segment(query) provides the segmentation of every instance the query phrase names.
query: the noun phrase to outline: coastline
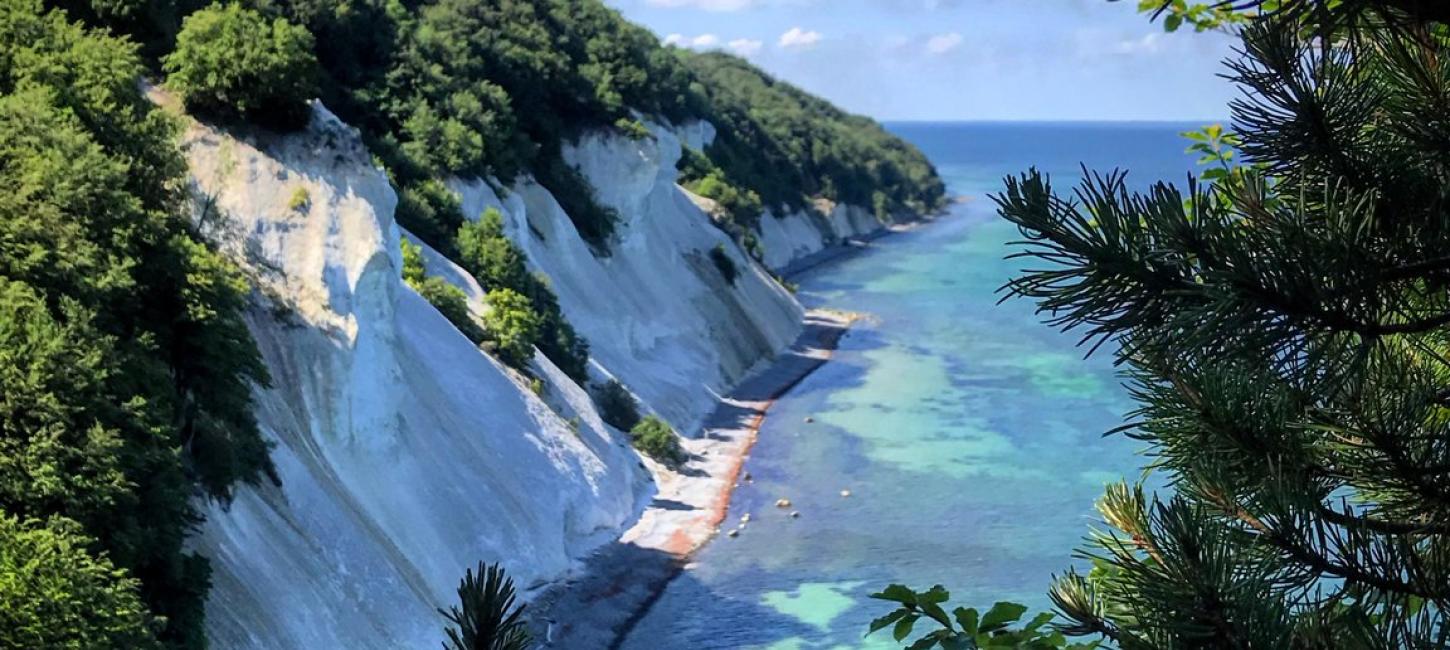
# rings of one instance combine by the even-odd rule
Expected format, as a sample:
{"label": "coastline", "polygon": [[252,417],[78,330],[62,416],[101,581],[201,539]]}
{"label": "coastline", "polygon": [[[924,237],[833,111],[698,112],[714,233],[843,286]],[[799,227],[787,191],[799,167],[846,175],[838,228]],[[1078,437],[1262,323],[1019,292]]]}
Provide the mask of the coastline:
{"label": "coastline", "polygon": [[[662,469],[646,459],[659,484],[659,491],[637,520],[618,540],[595,551],[569,576],[543,589],[528,605],[534,636],[541,648],[617,648],[699,550],[720,533],[743,468],[772,404],[833,357],[839,341],[860,315],[827,309],[812,309],[805,314],[803,330],[794,343],[767,366],[745,379],[718,402],[698,438],[681,440],[690,458],[680,469]],[[872,241],[930,223],[933,218],[923,218],[886,226],[865,236],[852,238],[791,263],[778,271],[782,278],[791,278],[869,248]]]}

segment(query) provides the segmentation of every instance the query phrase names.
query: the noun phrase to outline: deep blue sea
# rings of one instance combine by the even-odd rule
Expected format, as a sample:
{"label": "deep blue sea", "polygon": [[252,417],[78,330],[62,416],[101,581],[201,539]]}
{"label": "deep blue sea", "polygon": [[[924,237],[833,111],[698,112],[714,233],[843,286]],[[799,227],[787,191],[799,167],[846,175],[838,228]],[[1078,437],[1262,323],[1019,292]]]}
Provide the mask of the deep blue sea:
{"label": "deep blue sea", "polygon": [[[870,314],[844,338],[836,357],[773,406],[746,467],[755,479],[737,490],[728,522],[750,512],[752,519],[739,538],[718,537],[668,589],[624,644],[629,650],[745,648],[796,649],[892,648],[886,633],[863,639],[868,621],[890,609],[866,596],[890,582],[947,586],[957,603],[984,606],[1006,598],[1046,610],[1049,577],[1073,564],[1072,551],[1095,521],[1093,504],[1105,483],[1137,475],[1143,460],[1132,440],[1103,436],[1132,407],[1106,356],[1084,359],[1076,337],[1041,325],[1030,303],[1018,300],[999,305],[997,290],[1024,262],[1003,260],[1018,232],[997,216],[988,195],[1000,191],[1003,177],[1037,167],[1063,192],[1079,181],[1081,163],[1095,170],[1128,169],[1130,185],[1183,181],[1195,166],[1179,133],[1201,124],[1140,124],[908,123],[888,127],[919,146],[933,161],[953,193],[967,197],[949,216],[918,230],[876,241],[870,250],[797,277],[803,303]],[[793,520],[772,504],[787,497],[802,516]]]}

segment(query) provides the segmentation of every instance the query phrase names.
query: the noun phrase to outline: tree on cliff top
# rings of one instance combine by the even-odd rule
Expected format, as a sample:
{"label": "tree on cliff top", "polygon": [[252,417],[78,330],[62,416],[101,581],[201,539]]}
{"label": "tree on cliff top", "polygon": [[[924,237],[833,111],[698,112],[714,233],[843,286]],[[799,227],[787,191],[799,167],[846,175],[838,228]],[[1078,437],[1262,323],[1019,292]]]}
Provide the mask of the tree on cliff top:
{"label": "tree on cliff top", "polygon": [[247,121],[274,128],[289,130],[305,126],[308,116],[307,101],[317,94],[317,62],[313,54],[313,37],[305,28],[291,24],[282,18],[267,19],[257,12],[235,3],[224,6],[216,5],[193,13],[184,20],[173,51],[163,59],[168,85],[179,94],[189,109],[200,115],[228,121]]}

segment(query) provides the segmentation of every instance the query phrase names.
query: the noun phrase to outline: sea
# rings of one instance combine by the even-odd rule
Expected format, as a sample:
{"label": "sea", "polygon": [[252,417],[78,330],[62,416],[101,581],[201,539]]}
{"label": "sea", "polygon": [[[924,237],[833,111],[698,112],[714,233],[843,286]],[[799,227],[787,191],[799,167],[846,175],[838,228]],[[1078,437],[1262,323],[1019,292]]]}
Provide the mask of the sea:
{"label": "sea", "polygon": [[[1085,563],[1073,554],[1098,520],[1093,506],[1106,483],[1139,478],[1146,460],[1139,442],[1103,433],[1119,425],[1133,406],[1106,352],[1086,358],[1077,333],[1055,331],[1024,298],[1002,301],[1001,287],[1030,261],[1005,259],[1022,235],[998,215],[991,195],[1003,190],[1003,178],[1034,168],[1049,175],[1058,192],[1070,192],[1087,171],[1126,170],[1129,186],[1143,189],[1160,180],[1181,185],[1196,168],[1181,132],[1205,125],[1194,123],[896,123],[887,127],[925,151],[959,201],[946,216],[915,230],[878,239],[866,250],[797,276],[798,298],[808,306],[854,311],[867,316],[844,337],[834,358],[772,406],[745,469],[751,477],[735,493],[726,525],[751,517],[738,537],[721,536],[704,548],[636,624],[622,646],[629,650],[758,648],[775,650],[899,648],[884,631],[867,638],[868,623],[891,607],[868,596],[891,583],[948,588],[953,604],[985,608],[1000,600],[1018,601],[1039,612],[1051,609],[1045,592],[1054,574]],[[797,518],[774,504],[788,498]]]}

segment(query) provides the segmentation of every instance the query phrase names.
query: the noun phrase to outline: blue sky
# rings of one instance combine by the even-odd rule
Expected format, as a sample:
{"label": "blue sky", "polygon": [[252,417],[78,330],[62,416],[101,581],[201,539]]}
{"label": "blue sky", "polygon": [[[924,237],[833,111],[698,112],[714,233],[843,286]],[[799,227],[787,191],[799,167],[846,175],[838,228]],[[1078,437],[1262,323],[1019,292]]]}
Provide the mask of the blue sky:
{"label": "blue sky", "polygon": [[1223,117],[1234,88],[1218,77],[1221,61],[1232,52],[1233,39],[1225,34],[1166,33],[1135,11],[1136,1],[1076,0],[605,0],[631,20],[684,47],[732,49],[777,76],[823,96],[849,110],[886,120],[1211,120]]}

